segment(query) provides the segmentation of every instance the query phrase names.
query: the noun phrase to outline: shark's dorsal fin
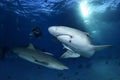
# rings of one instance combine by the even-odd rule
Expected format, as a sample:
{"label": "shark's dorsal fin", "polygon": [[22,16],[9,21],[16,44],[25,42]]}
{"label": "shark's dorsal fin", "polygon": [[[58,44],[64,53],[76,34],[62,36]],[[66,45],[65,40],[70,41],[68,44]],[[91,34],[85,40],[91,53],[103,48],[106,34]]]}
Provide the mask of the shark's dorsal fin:
{"label": "shark's dorsal fin", "polygon": [[32,43],[30,43],[27,48],[32,50],[36,50]]}

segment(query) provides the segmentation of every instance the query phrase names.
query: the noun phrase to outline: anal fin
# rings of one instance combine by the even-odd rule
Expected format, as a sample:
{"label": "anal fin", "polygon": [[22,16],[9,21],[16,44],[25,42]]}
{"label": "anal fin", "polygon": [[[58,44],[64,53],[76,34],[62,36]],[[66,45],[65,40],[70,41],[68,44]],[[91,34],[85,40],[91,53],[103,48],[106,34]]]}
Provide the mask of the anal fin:
{"label": "anal fin", "polygon": [[62,56],[61,54],[61,58],[75,58],[80,57],[80,54],[74,52],[69,50],[67,50]]}

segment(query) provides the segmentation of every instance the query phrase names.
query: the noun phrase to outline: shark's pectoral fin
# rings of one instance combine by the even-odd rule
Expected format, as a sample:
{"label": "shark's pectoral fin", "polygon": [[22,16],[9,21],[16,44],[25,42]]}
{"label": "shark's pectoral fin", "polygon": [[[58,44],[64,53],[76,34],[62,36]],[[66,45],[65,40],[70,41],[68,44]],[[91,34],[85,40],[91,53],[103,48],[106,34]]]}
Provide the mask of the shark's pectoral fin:
{"label": "shark's pectoral fin", "polygon": [[75,58],[80,57],[80,54],[74,52],[69,50],[67,50],[62,56],[61,54],[61,58]]}
{"label": "shark's pectoral fin", "polygon": [[63,43],[63,47],[68,50],[62,55],[61,54],[61,58],[75,58],[80,57],[80,54],[74,52],[68,47],[64,44]]}
{"label": "shark's pectoral fin", "polygon": [[45,54],[52,56],[55,56],[51,53],[47,52],[42,52]]}
{"label": "shark's pectoral fin", "polygon": [[72,51],[69,47],[64,44],[61,45],[63,45],[63,49],[66,49]]}

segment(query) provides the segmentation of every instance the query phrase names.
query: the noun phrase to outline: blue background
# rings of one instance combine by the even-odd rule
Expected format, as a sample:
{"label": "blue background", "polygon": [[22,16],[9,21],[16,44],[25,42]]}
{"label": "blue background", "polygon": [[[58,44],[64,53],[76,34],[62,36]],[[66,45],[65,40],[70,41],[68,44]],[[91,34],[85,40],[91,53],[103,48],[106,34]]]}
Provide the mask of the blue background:
{"label": "blue background", "polygon": [[[68,70],[60,71],[52,69],[49,69],[39,65],[31,63],[18,57],[14,55],[9,52],[6,53],[5,59],[0,61],[0,80],[54,80],[120,80],[120,45],[119,47],[120,41],[120,2],[119,0],[113,1],[104,0],[104,3],[102,4],[103,0],[94,2],[96,0],[90,0],[94,5],[98,7],[98,6],[105,5],[101,7],[106,9],[103,11],[94,12],[91,18],[85,19],[83,18],[82,13],[78,11],[78,3],[82,0],[59,0],[53,1],[55,0],[49,0],[46,2],[43,0],[35,0],[20,0],[22,1],[16,0],[1,0],[0,3],[0,47],[2,52],[2,47],[5,47],[12,48],[18,45],[22,45],[25,46],[29,44],[29,43],[33,43],[35,47],[42,49],[45,49],[45,51],[54,54],[56,58],[65,64],[71,69]],[[59,59],[60,55],[64,53],[64,50],[62,44],[48,32],[48,27],[52,26],[54,25],[59,26],[64,25],[62,26],[67,26],[75,28],[89,33],[94,43],[95,44],[100,45],[105,44],[109,44],[113,46],[114,47],[110,48],[97,52],[96,53],[93,57],[89,58],[82,57],[74,59]],[[40,38],[30,37],[28,34],[32,32],[32,28],[36,26],[38,26],[41,30],[42,34]],[[86,19],[88,22],[87,24],[85,21]],[[109,3],[110,2],[110,4],[106,4],[107,2]],[[95,8],[92,9],[95,10]]]}

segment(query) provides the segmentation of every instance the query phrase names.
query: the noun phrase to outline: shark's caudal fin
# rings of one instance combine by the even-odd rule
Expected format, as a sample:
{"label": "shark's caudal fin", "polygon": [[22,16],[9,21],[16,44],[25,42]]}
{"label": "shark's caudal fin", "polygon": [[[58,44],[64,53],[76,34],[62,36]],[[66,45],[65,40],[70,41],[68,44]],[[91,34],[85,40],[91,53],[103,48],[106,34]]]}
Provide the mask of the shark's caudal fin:
{"label": "shark's caudal fin", "polygon": [[55,56],[51,53],[47,52],[42,52],[45,54],[52,56]]}
{"label": "shark's caudal fin", "polygon": [[94,46],[95,51],[97,51],[107,48],[112,47],[112,45],[97,45],[99,46]]}

